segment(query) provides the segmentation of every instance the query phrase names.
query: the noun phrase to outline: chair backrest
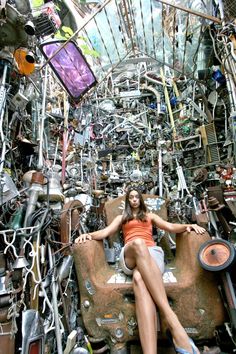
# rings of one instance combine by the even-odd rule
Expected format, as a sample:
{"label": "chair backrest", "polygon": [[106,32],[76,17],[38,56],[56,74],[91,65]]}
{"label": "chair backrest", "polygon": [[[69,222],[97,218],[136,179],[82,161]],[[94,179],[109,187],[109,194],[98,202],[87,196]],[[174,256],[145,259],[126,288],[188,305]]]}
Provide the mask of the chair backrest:
{"label": "chair backrest", "polygon": [[[149,212],[151,212],[155,213],[165,220],[167,220],[167,202],[165,199],[155,195],[147,194],[143,194],[143,196],[144,200]],[[124,210],[125,196],[120,196],[120,197],[110,200],[106,202],[104,208],[105,210],[106,222],[108,226],[113,220],[116,216],[122,214],[123,210]],[[118,235],[119,234],[117,234],[109,236],[109,241],[112,243],[117,239]]]}

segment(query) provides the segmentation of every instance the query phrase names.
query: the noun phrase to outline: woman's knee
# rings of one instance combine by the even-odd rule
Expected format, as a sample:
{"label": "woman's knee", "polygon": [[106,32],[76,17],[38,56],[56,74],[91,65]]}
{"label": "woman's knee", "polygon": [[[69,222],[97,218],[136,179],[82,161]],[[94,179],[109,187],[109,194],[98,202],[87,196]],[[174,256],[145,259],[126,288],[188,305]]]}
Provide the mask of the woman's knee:
{"label": "woman's knee", "polygon": [[138,269],[134,269],[133,276],[133,283],[135,287],[142,287],[144,284],[144,282],[142,278],[141,274]]}
{"label": "woman's knee", "polygon": [[132,241],[132,248],[136,255],[141,255],[139,254],[143,255],[146,252],[148,251],[147,247],[144,240],[140,239],[134,239],[136,240]]}

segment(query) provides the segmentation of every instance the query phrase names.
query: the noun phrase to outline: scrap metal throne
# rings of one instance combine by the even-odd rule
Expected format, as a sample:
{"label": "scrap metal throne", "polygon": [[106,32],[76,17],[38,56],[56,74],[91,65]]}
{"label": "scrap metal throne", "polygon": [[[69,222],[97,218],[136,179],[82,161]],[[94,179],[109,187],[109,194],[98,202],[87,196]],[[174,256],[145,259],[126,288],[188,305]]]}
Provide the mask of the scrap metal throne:
{"label": "scrap metal throne", "polygon": [[[108,264],[105,254],[103,241],[92,240],[85,243],[73,245],[73,252],[80,293],[81,313],[85,327],[90,337],[95,341],[104,340],[109,344],[110,352],[116,354],[127,353],[127,342],[138,340],[138,331],[135,313],[135,306],[132,285],[132,279],[115,267]],[[214,274],[203,270],[199,264],[197,258],[198,251],[202,243],[211,238],[207,233],[200,235],[193,231],[189,233],[185,232],[177,235],[176,240],[176,250],[174,256],[165,235],[161,242],[165,252],[173,257],[167,257],[168,261],[163,278],[165,287],[171,306],[189,335],[196,340],[207,340],[214,337],[215,328],[224,323],[225,315],[224,309],[217,286],[217,279]],[[144,195],[145,202],[149,210],[158,214],[162,219],[167,219],[167,207],[164,199],[153,195]],[[105,203],[105,211],[108,225],[116,215],[122,213],[122,206],[124,202],[123,196]],[[166,329],[160,318],[159,338],[165,338]],[[117,235],[111,235],[110,244],[112,244]]]}

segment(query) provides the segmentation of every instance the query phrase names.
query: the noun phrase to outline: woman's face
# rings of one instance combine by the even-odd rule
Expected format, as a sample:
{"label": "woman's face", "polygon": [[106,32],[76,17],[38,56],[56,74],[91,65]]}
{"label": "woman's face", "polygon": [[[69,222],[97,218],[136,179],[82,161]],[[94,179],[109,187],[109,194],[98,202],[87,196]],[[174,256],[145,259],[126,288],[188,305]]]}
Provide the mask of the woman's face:
{"label": "woman's face", "polygon": [[130,192],[129,197],[129,201],[131,208],[135,209],[138,208],[139,208],[140,204],[140,200],[139,193],[136,191],[134,190]]}

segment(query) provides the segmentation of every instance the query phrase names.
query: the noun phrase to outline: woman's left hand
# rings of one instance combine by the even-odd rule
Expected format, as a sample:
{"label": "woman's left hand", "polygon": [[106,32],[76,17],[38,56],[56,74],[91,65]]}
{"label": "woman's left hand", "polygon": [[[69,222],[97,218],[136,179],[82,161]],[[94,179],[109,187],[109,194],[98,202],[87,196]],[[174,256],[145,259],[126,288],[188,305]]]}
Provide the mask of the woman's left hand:
{"label": "woman's left hand", "polygon": [[196,224],[190,224],[186,227],[186,231],[189,232],[192,230],[194,230],[196,233],[201,234],[205,233],[206,231],[204,228]]}

